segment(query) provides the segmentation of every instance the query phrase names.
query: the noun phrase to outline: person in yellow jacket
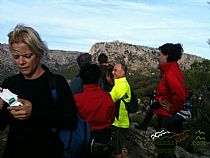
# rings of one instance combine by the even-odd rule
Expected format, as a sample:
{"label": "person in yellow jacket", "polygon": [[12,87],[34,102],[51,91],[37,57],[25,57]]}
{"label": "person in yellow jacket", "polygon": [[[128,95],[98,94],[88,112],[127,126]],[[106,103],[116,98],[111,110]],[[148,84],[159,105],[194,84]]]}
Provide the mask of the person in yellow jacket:
{"label": "person in yellow jacket", "polygon": [[113,153],[115,158],[123,158],[122,151],[123,145],[125,141],[129,126],[130,125],[129,120],[128,111],[127,111],[124,103],[121,99],[123,98],[126,102],[130,102],[131,97],[131,93],[130,86],[126,78],[127,67],[123,64],[116,64],[113,69],[112,73],[114,77],[114,86],[110,92],[112,99],[118,107],[117,113],[115,119],[113,123],[113,148]]}

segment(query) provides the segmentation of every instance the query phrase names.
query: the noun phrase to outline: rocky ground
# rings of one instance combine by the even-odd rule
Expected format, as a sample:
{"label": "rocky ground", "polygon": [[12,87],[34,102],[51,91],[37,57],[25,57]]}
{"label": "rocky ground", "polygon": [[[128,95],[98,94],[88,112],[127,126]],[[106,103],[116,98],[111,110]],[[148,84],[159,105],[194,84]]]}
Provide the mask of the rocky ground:
{"label": "rocky ground", "polygon": [[[155,158],[157,155],[153,141],[150,136],[156,132],[154,128],[148,128],[148,131],[142,131],[131,127],[129,130],[129,134],[126,141],[125,146],[123,150],[123,154],[125,157],[126,158]],[[182,146],[177,146],[176,149],[176,154],[177,158],[210,158],[210,143],[208,142],[206,142],[205,146],[198,146],[196,151],[198,152],[194,153],[190,153],[181,147]]]}

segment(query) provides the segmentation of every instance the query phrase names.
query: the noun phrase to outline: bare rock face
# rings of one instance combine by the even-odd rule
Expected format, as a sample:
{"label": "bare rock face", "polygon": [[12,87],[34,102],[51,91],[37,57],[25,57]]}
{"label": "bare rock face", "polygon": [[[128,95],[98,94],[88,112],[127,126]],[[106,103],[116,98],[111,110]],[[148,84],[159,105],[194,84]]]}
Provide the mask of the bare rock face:
{"label": "bare rock face", "polygon": [[72,67],[77,66],[76,59],[82,52],[70,51],[51,50],[50,50],[48,54],[46,55],[44,59],[44,62],[50,69],[54,70],[58,70],[67,69]]}
{"label": "bare rock face", "polygon": [[[114,64],[115,63],[120,62],[124,63],[128,66],[129,70],[135,71],[137,70],[141,70],[141,72],[146,73],[146,74],[150,72],[158,67],[158,49],[144,46],[134,45],[122,42],[116,41],[114,42],[102,42],[94,44],[91,48],[89,52],[89,53],[93,55],[93,59],[96,61],[100,53],[104,53],[108,55],[109,59],[110,62]],[[202,58],[197,56],[184,53],[181,60],[179,62],[183,70],[184,69],[189,69],[191,64],[195,61],[200,61],[205,60]]]}
{"label": "bare rock face", "polygon": [[[51,50],[44,56],[43,61],[43,63],[48,66],[51,70],[58,70],[67,69],[73,67],[77,65],[76,60],[77,56],[84,52],[70,51],[52,50]],[[4,74],[8,75],[17,73],[18,71],[15,65],[10,52],[7,44],[0,44],[0,65],[1,69],[0,70],[0,74]]]}
{"label": "bare rock face", "polygon": [[126,158],[155,158],[157,154],[155,152],[155,147],[153,143],[153,141],[150,136],[155,133],[155,130],[151,128],[147,131],[144,131],[136,129],[131,127],[130,129],[129,127],[129,131],[126,143],[125,144],[125,149],[123,149],[127,152],[123,154],[126,155]]}
{"label": "bare rock face", "polygon": [[[122,42],[117,41],[113,42],[103,42],[94,44],[88,52],[93,55],[93,62],[97,62],[97,59],[100,53],[104,53],[108,55],[109,61],[113,64],[120,62],[125,63],[127,66],[129,71],[141,71],[142,74],[149,74],[157,69],[158,63],[158,49],[144,46],[134,45]],[[77,65],[76,60],[77,56],[83,52],[72,51],[50,50],[46,55],[43,60],[44,64],[45,64],[52,70],[59,70],[71,68],[75,67]],[[0,75],[6,74],[7,75],[13,74],[17,72],[13,61],[11,58],[11,54],[7,44],[0,44]],[[181,61],[180,59],[180,64],[183,69],[189,69],[191,64],[195,61],[200,61],[204,60],[203,58],[196,56],[188,54],[183,54]]]}
{"label": "bare rock face", "polygon": [[13,60],[11,60],[12,58],[11,53],[10,53],[8,45],[4,44],[0,44],[0,75],[6,74],[11,75],[9,74],[13,74],[17,72],[17,68],[16,70]]}

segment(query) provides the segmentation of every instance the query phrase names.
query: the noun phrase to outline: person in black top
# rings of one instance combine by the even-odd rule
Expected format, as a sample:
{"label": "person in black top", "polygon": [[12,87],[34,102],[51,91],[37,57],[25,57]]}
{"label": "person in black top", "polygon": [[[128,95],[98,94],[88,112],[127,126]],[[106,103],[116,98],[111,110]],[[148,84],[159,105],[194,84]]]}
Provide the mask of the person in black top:
{"label": "person in black top", "polygon": [[52,74],[47,67],[41,64],[41,59],[47,51],[47,47],[38,34],[33,28],[22,25],[18,25],[8,34],[9,40],[9,47],[13,58],[19,71],[19,73],[4,80],[0,89],[1,93],[4,89],[8,89],[13,93],[18,95],[18,101],[24,105],[18,106],[10,106],[0,98],[0,130],[4,130],[9,125],[9,131],[6,144],[6,147],[3,153],[3,158],[14,158],[18,157],[25,158],[36,158],[40,157],[51,158],[59,158],[63,157],[63,145],[57,133],[53,132],[51,128],[73,130],[77,125],[77,110],[75,102],[69,86],[66,80],[61,75],[55,75],[56,87],[58,99],[56,103],[51,94],[51,90],[49,82],[49,76]]}
{"label": "person in black top", "polygon": [[106,54],[102,53],[98,56],[98,58],[99,66],[101,70],[102,73],[101,74],[100,81],[99,79],[99,84],[101,87],[101,89],[106,91],[110,92],[112,88],[114,85],[114,78],[112,73],[113,67],[112,65],[108,63],[108,56]]}

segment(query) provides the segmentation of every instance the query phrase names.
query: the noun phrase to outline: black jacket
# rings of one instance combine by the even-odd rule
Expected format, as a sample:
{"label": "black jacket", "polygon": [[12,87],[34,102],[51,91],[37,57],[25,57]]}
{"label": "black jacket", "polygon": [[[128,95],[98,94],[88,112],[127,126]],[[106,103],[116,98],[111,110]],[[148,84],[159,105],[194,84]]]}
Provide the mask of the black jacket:
{"label": "black jacket", "polygon": [[57,134],[52,132],[51,128],[66,129],[74,129],[77,125],[77,112],[76,105],[69,86],[64,77],[59,75],[55,75],[56,81],[58,101],[57,103],[53,100],[50,87],[49,80],[49,74],[51,73],[47,68],[45,73],[37,79],[28,80],[24,78],[23,74],[19,74],[5,79],[3,83],[3,87],[8,89],[12,92],[18,95],[18,98],[29,100],[32,104],[32,112],[30,118],[26,120],[18,120],[13,118],[13,117],[6,108],[7,105],[4,105],[2,110],[0,110],[0,129],[5,129],[9,124],[9,131],[7,139],[6,148],[3,154],[3,158],[11,158],[15,157],[28,158],[43,158],[58,158],[62,156],[63,145]]}

